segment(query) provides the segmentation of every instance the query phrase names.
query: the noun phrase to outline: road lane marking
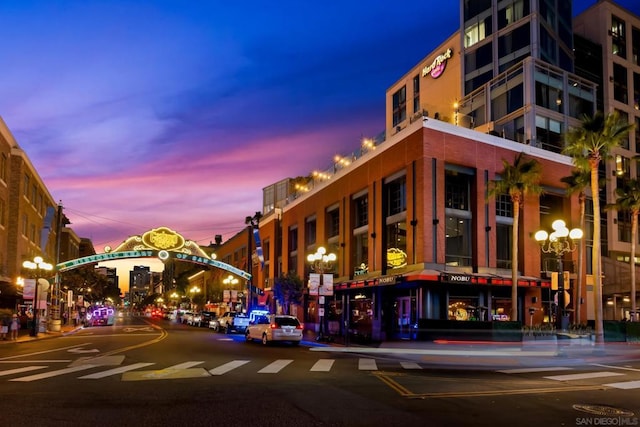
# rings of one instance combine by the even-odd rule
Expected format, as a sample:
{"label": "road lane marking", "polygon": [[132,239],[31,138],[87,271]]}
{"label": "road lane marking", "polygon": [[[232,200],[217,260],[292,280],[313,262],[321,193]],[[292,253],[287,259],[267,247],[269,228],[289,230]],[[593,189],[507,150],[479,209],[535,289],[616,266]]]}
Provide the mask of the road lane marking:
{"label": "road lane marking", "polygon": [[270,374],[273,373],[277,373],[282,370],[282,369],[288,365],[293,362],[293,360],[287,359],[279,359],[263,368],[263,369],[259,370],[258,373],[266,373]]}
{"label": "road lane marking", "polygon": [[329,372],[331,369],[335,361],[335,359],[319,359],[313,366],[310,370],[310,371],[317,372]]}
{"label": "road lane marking", "polygon": [[209,370],[209,374],[218,376],[222,375],[230,371],[246,364],[250,362],[249,360],[234,360],[234,361],[226,363],[216,368]]}
{"label": "road lane marking", "polygon": [[606,386],[619,389],[633,389],[640,388],[640,381],[630,381],[626,382],[622,382],[605,384]]}
{"label": "road lane marking", "polygon": [[574,368],[566,367],[540,367],[536,368],[522,368],[502,370],[499,370],[496,372],[509,374],[530,373],[546,372],[555,371],[567,370],[571,370]]}
{"label": "road lane marking", "polygon": [[133,370],[144,367],[149,366],[155,363],[137,363],[131,365],[115,368],[100,372],[79,377],[79,379],[100,379],[109,376],[115,375]]}
{"label": "road lane marking", "polygon": [[31,359],[33,360],[20,360],[4,361],[0,361],[0,364],[10,364],[31,363],[68,363],[72,362],[72,359],[41,359],[35,360]]}
{"label": "road lane marking", "polygon": [[543,378],[559,381],[567,381],[587,379],[600,378],[615,376],[621,376],[625,374],[620,373],[601,371],[603,372],[593,372],[577,374],[573,374],[552,376],[546,376]]}
{"label": "road lane marking", "polygon": [[80,365],[43,373],[30,376],[22,377],[9,380],[9,381],[26,382],[30,382],[53,377],[84,370],[91,369],[97,366],[88,364],[86,365]]}
{"label": "road lane marking", "polygon": [[49,366],[30,366],[26,367],[18,368],[2,371],[0,371],[0,376],[4,376],[16,374],[41,369],[47,368]]}
{"label": "road lane marking", "polygon": [[638,372],[640,372],[640,369],[628,367],[629,366],[624,367],[611,365],[597,364],[592,364],[593,366],[597,366],[605,368],[616,369],[633,371]]}
{"label": "road lane marking", "polygon": [[358,369],[361,370],[370,370],[374,371],[378,369],[377,366],[375,359],[361,358],[360,357],[358,364]]}
{"label": "road lane marking", "polygon": [[87,343],[83,344],[77,344],[72,346],[68,346],[54,349],[42,351],[23,354],[12,356],[7,357],[0,359],[0,361],[12,360],[15,359],[19,358],[23,358],[31,356],[43,354],[70,349],[89,345],[92,343]]}
{"label": "road lane marking", "polygon": [[140,381],[151,380],[174,379],[199,378],[206,377],[210,377],[208,371],[203,368],[196,368],[192,369],[167,369],[151,371],[143,371],[123,372],[122,381]]}
{"label": "road lane marking", "polygon": [[400,362],[401,365],[403,369],[414,370],[419,370],[423,369],[418,363],[412,362]]}
{"label": "road lane marking", "polygon": [[189,362],[185,362],[165,368],[165,370],[170,370],[187,369],[201,364],[205,362],[203,361],[187,361]]}

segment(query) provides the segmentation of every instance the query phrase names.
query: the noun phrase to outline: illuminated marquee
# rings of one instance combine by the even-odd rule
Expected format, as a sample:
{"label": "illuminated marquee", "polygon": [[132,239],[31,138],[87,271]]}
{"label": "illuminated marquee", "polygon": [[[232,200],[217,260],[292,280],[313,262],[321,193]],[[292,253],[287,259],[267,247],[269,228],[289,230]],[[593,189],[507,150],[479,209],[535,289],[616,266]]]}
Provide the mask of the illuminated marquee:
{"label": "illuminated marquee", "polygon": [[407,254],[399,248],[389,248],[387,251],[387,266],[390,268],[399,268],[407,266]]}
{"label": "illuminated marquee", "polygon": [[447,60],[452,57],[452,49],[450,48],[443,53],[437,56],[431,64],[423,68],[422,73],[423,77],[430,75],[433,79],[440,77],[443,73],[446,67]]}

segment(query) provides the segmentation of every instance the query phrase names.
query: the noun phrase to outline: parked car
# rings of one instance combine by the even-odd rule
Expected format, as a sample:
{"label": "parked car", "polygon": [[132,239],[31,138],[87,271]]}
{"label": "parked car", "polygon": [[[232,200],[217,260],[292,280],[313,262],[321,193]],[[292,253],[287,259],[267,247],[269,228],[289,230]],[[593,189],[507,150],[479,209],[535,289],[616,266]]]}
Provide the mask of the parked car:
{"label": "parked car", "polygon": [[189,324],[190,320],[193,316],[194,313],[189,311],[182,313],[180,317],[180,322],[184,324]]}
{"label": "parked car", "polygon": [[187,321],[186,323],[191,326],[200,326],[201,321],[202,317],[201,313],[197,312],[199,313],[189,313],[191,314],[187,317]]}
{"label": "parked car", "polygon": [[260,316],[250,323],[245,332],[245,338],[248,343],[254,340],[260,340],[265,346],[273,341],[285,341],[290,342],[294,345],[298,345],[302,339],[303,333],[303,326],[295,316],[285,315],[270,315],[268,316]]}
{"label": "parked car", "polygon": [[201,314],[201,320],[199,325],[197,326],[204,327],[210,327],[210,321],[215,318],[217,317],[217,313],[209,311],[203,311],[199,314]]}
{"label": "parked car", "polygon": [[220,325],[219,323],[220,319],[216,317],[214,317],[209,321],[208,326],[211,330],[212,328],[214,332],[218,332],[220,329]]}
{"label": "parked car", "polygon": [[232,332],[237,332],[244,333],[246,329],[249,324],[249,318],[246,314],[238,312],[226,312],[220,317],[219,321],[218,330],[224,330],[228,334]]}

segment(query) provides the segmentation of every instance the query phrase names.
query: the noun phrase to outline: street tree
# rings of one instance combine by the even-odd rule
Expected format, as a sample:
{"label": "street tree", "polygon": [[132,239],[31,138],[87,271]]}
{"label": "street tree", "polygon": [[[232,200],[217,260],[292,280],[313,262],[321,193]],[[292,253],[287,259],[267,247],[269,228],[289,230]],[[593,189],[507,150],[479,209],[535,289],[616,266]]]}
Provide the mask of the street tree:
{"label": "street tree", "polygon": [[525,196],[530,193],[537,194],[542,193],[542,189],[539,183],[541,176],[541,167],[538,161],[534,159],[528,158],[522,153],[518,153],[512,163],[503,159],[503,170],[498,173],[499,177],[491,182],[489,188],[489,195],[494,197],[504,194],[508,194],[512,203],[513,211],[512,243],[511,254],[512,280],[511,305],[511,321],[518,321],[518,308],[517,304],[518,298],[518,235],[520,210],[524,204]]}
{"label": "street tree", "polygon": [[282,308],[284,314],[288,314],[290,305],[300,305],[302,300],[304,285],[302,281],[296,274],[289,272],[277,278],[274,283],[273,290],[275,299]]}
{"label": "street tree", "polygon": [[640,182],[636,179],[631,179],[625,181],[621,187],[616,188],[616,202],[605,206],[606,209],[611,210],[620,211],[630,215],[631,222],[630,251],[630,281],[631,307],[632,319],[636,321],[636,274],[635,259],[637,239],[638,223],[638,219],[640,212]]}
{"label": "street tree", "polygon": [[592,268],[594,291],[595,332],[595,339],[598,344],[604,342],[602,294],[601,241],[600,182],[598,175],[600,162],[610,158],[612,154],[612,150],[620,145],[623,140],[627,137],[632,127],[627,121],[621,119],[618,113],[614,111],[606,115],[599,111],[593,116],[583,116],[581,126],[570,128],[565,134],[565,146],[562,152],[572,158],[575,166],[581,169],[588,169],[590,173],[590,182],[593,207],[593,225]]}

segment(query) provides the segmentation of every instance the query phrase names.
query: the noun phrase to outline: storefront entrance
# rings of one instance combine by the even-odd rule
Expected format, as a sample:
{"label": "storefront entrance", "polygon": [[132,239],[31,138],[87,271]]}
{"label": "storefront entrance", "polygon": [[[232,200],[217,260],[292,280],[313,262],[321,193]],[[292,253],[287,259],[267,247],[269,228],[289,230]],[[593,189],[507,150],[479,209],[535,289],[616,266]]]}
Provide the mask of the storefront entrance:
{"label": "storefront entrance", "polygon": [[417,313],[416,298],[413,296],[404,296],[402,297],[397,297],[395,301],[394,310],[394,317],[393,322],[395,329],[394,334],[396,339],[402,339],[406,340],[415,339],[415,333],[416,331],[415,326],[417,323]]}

